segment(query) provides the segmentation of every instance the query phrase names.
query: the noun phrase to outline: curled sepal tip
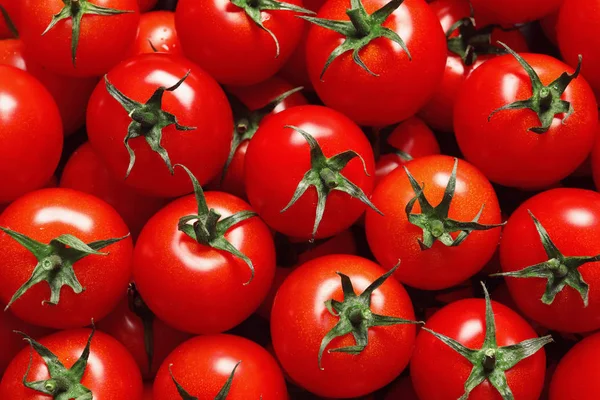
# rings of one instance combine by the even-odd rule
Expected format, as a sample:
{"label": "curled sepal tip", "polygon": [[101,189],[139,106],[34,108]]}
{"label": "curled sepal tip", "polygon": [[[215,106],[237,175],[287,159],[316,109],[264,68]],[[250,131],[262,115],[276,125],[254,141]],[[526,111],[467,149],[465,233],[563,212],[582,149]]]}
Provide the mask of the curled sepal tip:
{"label": "curled sepal tip", "polygon": [[[229,393],[233,380],[236,371],[238,367],[241,363],[241,361],[238,361],[231,372],[227,380],[219,392],[215,397],[214,400],[225,400]],[[171,378],[177,389],[182,399],[183,400],[198,400],[198,398],[191,395],[178,383],[173,374],[172,369],[172,363],[168,367]]]}

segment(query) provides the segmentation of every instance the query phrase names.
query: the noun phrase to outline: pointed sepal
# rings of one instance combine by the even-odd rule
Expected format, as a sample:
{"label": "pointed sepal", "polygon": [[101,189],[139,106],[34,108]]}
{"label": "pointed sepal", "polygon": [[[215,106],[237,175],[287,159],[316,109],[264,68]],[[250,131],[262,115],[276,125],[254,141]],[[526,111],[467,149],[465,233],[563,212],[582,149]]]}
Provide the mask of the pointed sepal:
{"label": "pointed sepal", "polygon": [[[214,400],[226,400],[227,397],[231,388],[235,373],[238,367],[241,363],[241,361],[238,361],[231,372],[227,380],[219,392],[215,397]],[[182,399],[183,400],[198,400],[198,397],[191,396],[182,385],[178,383],[173,374],[172,369],[172,363],[168,367],[171,377]]]}

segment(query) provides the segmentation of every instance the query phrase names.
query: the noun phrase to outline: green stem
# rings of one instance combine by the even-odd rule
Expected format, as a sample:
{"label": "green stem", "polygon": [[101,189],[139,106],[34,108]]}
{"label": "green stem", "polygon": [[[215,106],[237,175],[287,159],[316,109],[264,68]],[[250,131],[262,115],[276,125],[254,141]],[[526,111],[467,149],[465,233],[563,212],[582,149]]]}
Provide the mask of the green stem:
{"label": "green stem", "polygon": [[349,319],[353,326],[358,326],[362,323],[364,318],[363,319],[362,311],[359,309],[354,309],[356,310],[352,310],[349,314]]}
{"label": "green stem", "polygon": [[154,126],[158,123],[158,119],[157,115],[153,112],[146,111],[139,109],[135,109],[131,114],[131,118],[135,121],[141,124],[143,128],[148,129],[152,128]]}
{"label": "green stem", "polygon": [[346,12],[360,37],[365,37],[369,35],[371,31],[371,27],[367,19],[360,9],[351,9]]}
{"label": "green stem", "polygon": [[549,110],[553,102],[553,97],[551,91],[546,87],[545,87],[540,90],[539,99],[540,97],[540,108],[543,110]]}
{"label": "green stem", "polygon": [[483,361],[482,364],[484,371],[488,374],[492,372],[493,372],[496,367],[496,359],[495,352],[492,348],[485,353]]}
{"label": "green stem", "polygon": [[437,238],[443,235],[445,232],[444,224],[441,221],[437,220],[433,220],[430,224],[431,234],[435,237]]}
{"label": "green stem", "polygon": [[51,271],[61,267],[63,264],[62,258],[58,255],[52,255],[43,260],[42,264],[42,268],[47,271]]}
{"label": "green stem", "polygon": [[336,175],[330,168],[326,167],[319,171],[319,174],[321,178],[327,187],[332,189],[338,186],[338,183],[336,179]]}
{"label": "green stem", "polygon": [[75,14],[80,11],[81,7],[81,5],[80,0],[71,0],[71,4],[70,5],[72,13],[73,14]]}

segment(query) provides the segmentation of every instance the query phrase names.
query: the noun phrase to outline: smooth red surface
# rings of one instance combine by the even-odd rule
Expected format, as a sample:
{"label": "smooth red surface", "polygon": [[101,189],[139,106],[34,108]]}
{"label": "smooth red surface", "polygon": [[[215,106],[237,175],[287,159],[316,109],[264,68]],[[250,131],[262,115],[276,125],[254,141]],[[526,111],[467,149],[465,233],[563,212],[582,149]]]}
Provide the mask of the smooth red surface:
{"label": "smooth red surface", "polygon": [[[419,400],[458,399],[464,392],[464,385],[473,367],[469,361],[429,333],[422,329],[417,338],[411,364],[411,378]],[[482,347],[485,335],[485,301],[481,299],[467,299],[450,304],[436,313],[426,324],[429,329],[454,339],[470,349],[478,349]],[[545,351],[542,349],[533,355],[523,360],[506,372],[507,382],[516,400],[538,400],[543,388],[546,365]],[[515,312],[499,303],[491,301],[496,325],[497,346],[509,346],[537,336],[534,330]],[[501,396],[487,379],[470,393],[469,400],[502,400]]]}
{"label": "smooth red surface", "polygon": [[139,54],[150,53],[159,52],[182,56],[181,45],[175,27],[175,13],[168,11],[155,11],[142,14],[140,18],[137,36],[130,50],[130,55],[134,56]]}
{"label": "smooth red surface", "polygon": [[[88,361],[81,384],[91,390],[94,400],[141,400],[143,388],[141,377],[134,360],[124,347],[112,337],[101,332],[96,332],[92,340]],[[0,397],[4,400],[47,400],[49,396],[25,387],[22,382],[28,366],[31,352],[33,352],[33,361],[27,378],[30,382],[50,379],[47,368],[43,360],[38,354],[27,348],[21,351],[10,364],[0,383]],[[90,329],[79,329],[60,332],[43,338],[39,342],[55,354],[66,368],[70,368],[79,358],[85,347],[91,331]]]}
{"label": "smooth red surface", "polygon": [[[52,306],[41,302],[50,299],[50,290],[47,282],[41,282],[30,289],[12,304],[11,309],[16,316],[27,322],[37,325],[61,329],[80,327],[88,325],[93,317],[96,322],[108,314],[116,305],[125,291],[131,275],[132,241],[130,237],[99,250],[109,255],[89,255],[76,262],[73,267],[76,276],[85,290],[76,295],[70,287],[63,287],[58,305]],[[112,207],[96,197],[69,189],[60,188],[35,191],[13,202],[0,216],[0,226],[11,229],[46,244],[62,234],[71,234],[86,243],[126,236],[129,231],[122,219]],[[3,250],[3,256],[0,262],[0,300],[6,305],[18,288],[29,279],[37,261],[31,253],[5,233],[0,233],[0,246]]]}
{"label": "smooth red surface", "polygon": [[137,0],[140,10],[140,12],[146,12],[150,10],[157,4],[158,0]]}
{"label": "smooth red surface", "polygon": [[[486,16],[491,22],[503,25],[516,25],[514,24],[529,22],[540,19],[546,16],[559,8],[564,0],[529,0],[525,1],[517,0],[471,0],[471,1],[476,12]],[[565,2],[570,4],[570,0]]]}
{"label": "smooth red surface", "polygon": [[[537,114],[528,109],[498,111],[488,122],[489,116],[494,110],[518,100],[526,100],[532,96],[532,86],[526,72],[511,54],[489,60],[474,72],[461,88],[454,110],[454,129],[459,146],[466,159],[477,167],[492,181],[502,185],[526,189],[537,189],[547,187],[568,176],[583,162],[590,152],[594,143],[598,116],[596,101],[590,87],[582,76],[572,81],[561,98],[571,103],[574,113],[565,121],[561,121],[562,115],[556,115],[548,132],[540,134],[527,130],[541,125]],[[535,69],[543,84],[548,85],[564,72],[573,73],[574,69],[547,55],[524,53],[523,58]]]}
{"label": "smooth red surface", "polygon": [[[18,1],[10,0],[0,0],[0,6],[4,7],[4,8],[15,25],[18,25],[19,12]],[[3,17],[0,14],[0,39],[4,39],[13,38],[14,36],[8,27]]]}
{"label": "smooth red surface", "polygon": [[[417,240],[423,236],[423,230],[408,221],[405,210],[406,204],[416,196],[404,169],[397,169],[382,180],[373,193],[372,200],[385,216],[367,210],[366,225],[367,240],[375,256],[384,268],[391,268],[401,259],[401,264],[395,275],[401,282],[414,287],[430,290],[447,288],[458,284],[477,273],[492,257],[499,241],[500,228],[472,232],[466,240],[456,247],[448,247],[437,240],[429,250],[421,251]],[[455,193],[449,209],[449,218],[464,222],[472,221],[483,205],[485,206],[479,222],[483,224],[497,224],[501,222],[498,200],[491,184],[480,171],[465,161],[459,159]],[[415,179],[424,187],[424,193],[430,204],[435,207],[440,203],[452,171],[454,159],[448,156],[435,155],[411,161],[406,166]],[[411,213],[417,214],[421,212],[417,201]]]}
{"label": "smooth red surface", "polygon": [[155,398],[163,400],[180,400],[181,396],[177,392],[176,388],[168,371],[168,366],[172,364],[172,371],[176,379],[191,395],[203,400],[212,400],[221,389],[229,377],[236,364],[241,361],[234,375],[227,400],[239,400],[258,399],[262,396],[262,400],[288,400],[284,378],[276,361],[266,350],[255,343],[241,337],[230,335],[212,335],[196,337],[182,344],[166,359],[158,373],[154,386]]}
{"label": "smooth red surface", "polygon": [[[162,103],[162,109],[175,115],[181,125],[197,128],[189,131],[177,131],[173,124],[164,129],[161,144],[167,151],[173,164],[180,163],[189,168],[201,184],[205,184],[219,173],[228,155],[232,132],[232,120],[231,111],[225,95],[220,87],[208,74],[186,59],[165,54],[144,54],[123,62],[108,74],[109,81],[125,95],[138,102],[145,103],[158,88],[172,86],[190,70],[190,75],[180,87],[172,92],[165,92]],[[88,105],[87,126],[90,143],[99,156],[107,165],[115,178],[124,179],[129,162],[129,155],[123,143],[131,120],[126,110],[108,94],[104,81],[98,84]],[[181,169],[176,168],[174,176],[170,173],[162,158],[151,149],[143,137],[132,139],[129,143],[136,155],[136,161],[130,175],[124,182],[130,186],[149,195],[165,197],[174,197],[189,193],[192,189],[188,175]]]}
{"label": "smooth red surface", "polygon": [[[407,365],[412,352],[416,327],[408,324],[369,328],[369,343],[360,355],[324,352],[322,360],[323,371],[318,367],[318,354],[321,341],[339,320],[328,312],[324,302],[331,299],[342,301],[343,295],[340,278],[337,271],[347,275],[351,279],[356,294],[360,294],[374,281],[387,271],[367,259],[349,255],[332,255],[315,259],[296,269],[285,281],[276,295],[271,317],[271,333],[276,354],[282,366],[293,381],[313,393],[324,397],[347,398],[368,394],[386,385],[398,376]],[[373,313],[409,319],[415,319],[411,301],[402,285],[390,278],[371,295],[371,309]],[[349,334],[332,341],[328,349],[355,345],[354,337]]]}
{"label": "smooth red surface", "polygon": [[[600,254],[600,244],[598,240],[600,233],[600,196],[597,192],[578,189],[554,189],[537,195],[523,203],[511,216],[504,230],[500,247],[501,265],[504,272],[515,271],[548,260],[533,221],[529,215],[528,210],[540,221],[559,250],[566,256],[592,256]],[[578,268],[584,279],[590,286],[589,297],[589,305],[585,308],[579,292],[567,286],[557,296],[552,305],[545,305],[540,300],[545,290],[547,280],[539,278],[505,278],[514,300],[524,314],[550,329],[567,332],[581,332],[592,331],[600,328],[600,262],[586,264]]]}

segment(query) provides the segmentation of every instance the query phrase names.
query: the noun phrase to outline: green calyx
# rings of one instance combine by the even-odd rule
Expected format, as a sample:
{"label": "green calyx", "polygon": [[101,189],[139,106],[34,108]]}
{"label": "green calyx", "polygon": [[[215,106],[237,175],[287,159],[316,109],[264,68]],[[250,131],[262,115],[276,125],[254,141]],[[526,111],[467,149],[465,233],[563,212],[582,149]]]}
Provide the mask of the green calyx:
{"label": "green calyx", "polygon": [[254,277],[255,271],[252,261],[244,254],[232,245],[224,236],[229,229],[242,222],[258,215],[254,212],[249,210],[239,212],[221,220],[221,215],[213,209],[209,209],[206,202],[204,192],[197,179],[188,168],[180,164],[175,164],[184,169],[192,182],[198,209],[197,215],[191,215],[183,217],[179,220],[178,229],[200,244],[222,251],[229,253],[245,262],[248,266],[251,273],[251,277],[244,285],[249,284]]}
{"label": "green calyx", "polygon": [[579,292],[586,308],[588,306],[589,296],[589,286],[584,280],[578,268],[586,264],[592,262],[600,261],[600,255],[590,256],[564,256],[552,241],[548,233],[536,217],[529,210],[529,213],[534,223],[545,251],[549,259],[541,263],[530,266],[518,271],[494,274],[491,276],[500,276],[520,278],[540,278],[547,279],[547,284],[545,292],[541,299],[542,303],[549,305],[553,303],[557,295],[567,286],[572,288]]}
{"label": "green calyx", "polygon": [[365,174],[369,177],[364,159],[359,154],[352,150],[348,150],[328,158],[324,154],[320,146],[313,136],[298,127],[292,126],[285,126],[285,128],[292,129],[302,135],[308,143],[310,147],[311,168],[306,172],[303,178],[299,183],[290,202],[280,211],[283,213],[296,203],[299,198],[306,192],[309,187],[314,186],[317,193],[317,197],[316,216],[312,233],[312,237],[311,241],[314,241],[317,231],[325,211],[327,197],[331,191],[340,191],[346,193],[352,197],[358,199],[378,213],[384,215],[375,206],[361,189],[342,175],[341,171],[345,168],[348,163],[355,158],[359,158],[362,163]]}
{"label": "green calyx", "polygon": [[42,304],[58,305],[60,298],[60,294],[62,286],[69,286],[77,295],[85,290],[76,277],[73,266],[76,262],[89,255],[107,256],[109,253],[98,252],[103,248],[129,237],[129,234],[123,237],[97,241],[87,244],[74,236],[65,234],[51,240],[49,244],[44,244],[8,228],[0,227],[0,230],[7,234],[25,248],[36,257],[37,263],[30,278],[15,292],[5,309],[6,310],[19,298],[35,285],[43,281],[47,282],[51,291],[50,300],[43,301]]}
{"label": "green calyx", "polygon": [[326,335],[322,340],[319,351],[318,360],[319,369],[323,370],[321,363],[323,354],[330,342],[334,339],[352,333],[357,345],[328,350],[328,353],[337,352],[359,355],[368,346],[368,332],[369,328],[380,326],[388,326],[400,324],[422,324],[422,322],[413,321],[400,318],[374,314],[371,310],[371,295],[378,288],[396,271],[400,264],[399,262],[396,266],[369,285],[362,294],[356,295],[350,278],[342,273],[337,272],[341,279],[344,300],[341,302],[331,299],[325,302],[326,309],[335,317],[339,318],[338,322]]}
{"label": "green calyx", "polygon": [[368,14],[363,5],[361,0],[351,0],[351,7],[346,12],[351,21],[341,21],[331,20],[313,17],[301,16],[301,18],[324,28],[332,30],[344,36],[345,40],[331,53],[320,75],[321,80],[332,62],[337,58],[348,51],[352,51],[353,59],[355,63],[368,73],[374,76],[379,76],[367,67],[361,59],[359,54],[360,50],[367,46],[373,40],[383,37],[388,39],[398,44],[407,54],[409,61],[413,59],[404,41],[397,33],[390,29],[383,26],[388,17],[402,4],[404,0],[392,0],[378,10],[371,14]]}
{"label": "green calyx", "polygon": [[[417,239],[422,251],[432,247],[436,239],[448,247],[454,247],[459,245],[468,237],[471,232],[487,230],[499,227],[505,224],[482,224],[478,223],[484,208],[484,204],[471,222],[464,222],[453,220],[448,217],[450,207],[455,191],[457,170],[458,166],[458,159],[455,159],[453,169],[451,174],[441,202],[435,207],[432,206],[424,195],[423,188],[410,173],[406,165],[404,168],[416,196],[410,200],[405,207],[405,211],[409,222],[414,225],[423,229],[423,239]],[[416,201],[420,204],[421,214],[413,214],[412,210]],[[454,232],[460,232],[455,239],[450,234]]]}
{"label": "green calyx", "polygon": [[496,328],[494,316],[488,291],[482,282],[485,298],[486,331],[482,349],[469,349],[456,340],[423,327],[423,329],[430,333],[470,362],[473,366],[470,375],[464,383],[464,394],[457,400],[467,400],[474,389],[486,380],[495,388],[504,400],[514,400],[514,396],[507,382],[506,372],[523,360],[533,355],[543,347],[553,341],[551,336],[529,339],[513,345],[498,347],[496,337]]}
{"label": "green calyx", "polygon": [[527,73],[531,81],[533,96],[526,100],[519,100],[504,106],[492,112],[488,118],[488,122],[498,112],[506,110],[529,109],[536,113],[542,126],[529,128],[528,130],[539,134],[547,132],[551,125],[556,115],[563,114],[562,121],[563,125],[574,111],[570,102],[561,99],[562,95],[572,80],[577,78],[581,69],[582,57],[580,54],[578,65],[574,73],[570,74],[563,72],[560,76],[547,86],[543,85],[539,77],[533,68],[519,55],[502,42],[497,42],[505,48],[507,52],[514,56]]}
{"label": "green calyx", "polygon": [[162,107],[162,101],[165,91],[172,92],[181,86],[191,71],[188,71],[176,84],[170,87],[160,87],[155,91],[147,102],[143,104],[135,101],[127,97],[121,92],[108,80],[108,76],[105,74],[105,83],[108,93],[126,110],[132,121],[128,127],[128,131],[124,139],[124,144],[130,156],[130,160],[125,178],[128,177],[135,163],[136,157],[134,151],[129,145],[129,140],[143,136],[150,147],[154,151],[163,159],[171,174],[175,173],[174,172],[167,150],[161,145],[163,129],[173,124],[177,130],[184,131],[195,130],[195,127],[189,127],[180,125],[177,120],[176,116],[163,110]]}
{"label": "green calyx", "polygon": [[120,10],[99,6],[92,3],[88,0],[62,0],[65,5],[61,10],[61,11],[53,16],[52,20],[42,35],[44,35],[48,32],[59,22],[67,19],[71,19],[72,25],[72,36],[71,43],[72,61],[74,68],[76,65],[76,56],[80,33],[82,19],[84,15],[90,15],[109,16],[135,12],[132,10]]}
{"label": "green calyx", "polygon": [[128,290],[128,305],[131,312],[141,319],[143,326],[145,351],[147,356],[148,366],[148,374],[152,371],[154,352],[154,331],[153,324],[156,317],[146,304],[137,290],[134,283],[130,283]]}
{"label": "green calyx", "polygon": [[314,12],[296,5],[275,0],[230,0],[230,3],[244,10],[248,17],[259,27],[271,36],[276,46],[276,53],[275,58],[279,57],[280,51],[280,46],[276,35],[264,25],[261,13],[263,11],[275,10],[284,11],[289,11],[304,14],[315,14]]}
{"label": "green calyx", "polygon": [[279,104],[292,95],[303,90],[303,87],[298,87],[283,93],[269,102],[267,105],[257,110],[251,110],[233,95],[228,96],[230,104],[232,108],[234,119],[234,126],[233,137],[230,152],[222,173],[221,181],[223,181],[238,148],[244,141],[251,140],[257,131],[262,120],[276,109]]}
{"label": "green calyx", "polygon": [[8,28],[15,38],[19,38],[18,30],[17,29],[5,8],[1,5],[0,6],[0,13],[2,16]]}
{"label": "green calyx", "polygon": [[[232,371],[224,385],[219,392],[215,397],[214,400],[225,400],[229,393],[236,370],[242,361],[239,361],[234,367]],[[173,364],[169,364],[169,372],[174,383],[182,399],[183,400],[198,400],[199,398],[191,395],[177,382],[172,372],[171,368]]]}
{"label": "green calyx", "polygon": [[41,356],[47,367],[50,379],[32,382],[28,382],[27,379],[33,360],[33,354],[31,353],[28,367],[22,381],[25,387],[50,396],[55,400],[93,400],[93,395],[90,389],[84,386],[80,383],[85,372],[90,352],[90,348],[93,337],[95,333],[95,327],[92,320],[92,330],[85,347],[81,355],[71,368],[67,369],[61,362],[56,355],[52,353],[49,349],[39,343],[24,333],[16,331],[14,332],[23,336],[26,341],[30,343],[31,349]]}

